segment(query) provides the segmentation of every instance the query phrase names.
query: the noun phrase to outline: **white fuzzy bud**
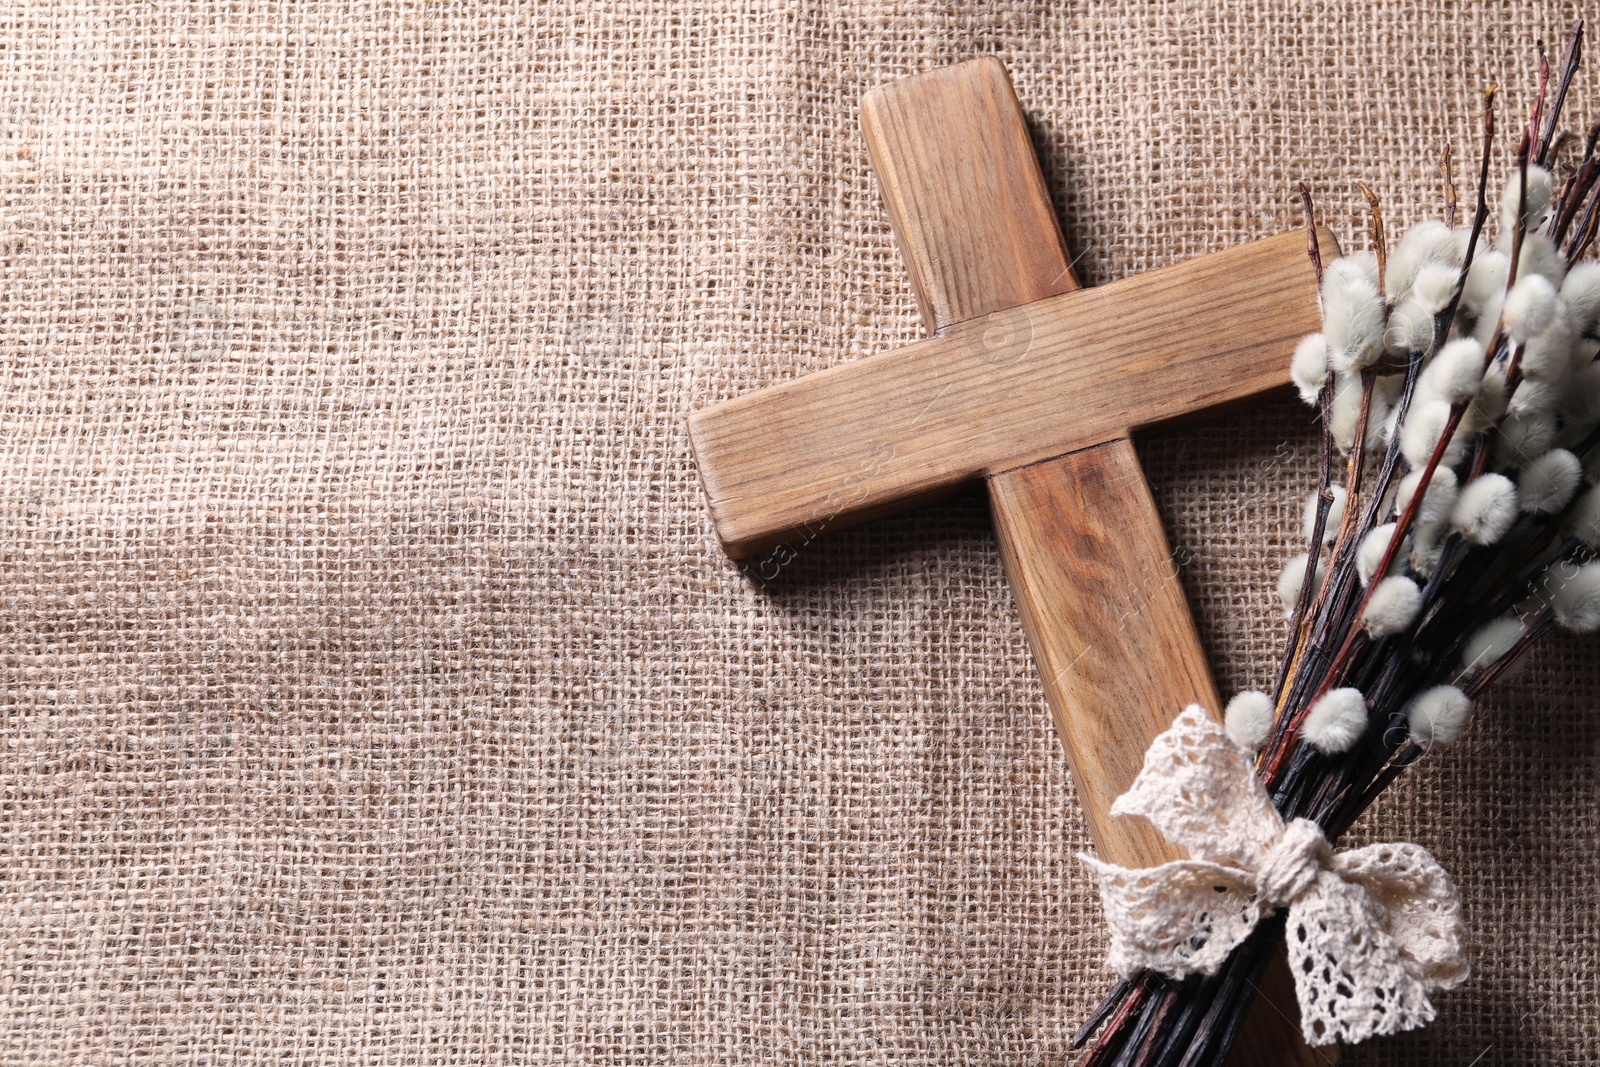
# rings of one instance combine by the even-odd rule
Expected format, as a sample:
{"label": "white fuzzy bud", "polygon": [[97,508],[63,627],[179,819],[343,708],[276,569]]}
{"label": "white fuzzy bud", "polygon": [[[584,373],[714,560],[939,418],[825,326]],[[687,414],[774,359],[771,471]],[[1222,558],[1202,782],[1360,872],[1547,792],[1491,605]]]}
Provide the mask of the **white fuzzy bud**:
{"label": "white fuzzy bud", "polygon": [[[1392,406],[1387,413],[1382,429],[1384,439],[1386,443],[1393,439],[1398,430],[1398,422],[1401,414],[1398,408]],[[1419,402],[1413,399],[1413,405]]]}
{"label": "white fuzzy bud", "polygon": [[1377,435],[1380,442],[1386,445],[1392,436],[1399,416],[1395,406],[1403,390],[1406,374],[1396,374],[1377,377],[1375,384],[1376,393],[1374,410],[1382,410],[1382,421],[1373,420],[1377,426]]}
{"label": "white fuzzy bud", "polygon": [[1314,406],[1319,403],[1320,394],[1328,374],[1328,346],[1325,336],[1320,333],[1313,333],[1303,338],[1297,346],[1291,360],[1291,376],[1303,402]]}
{"label": "white fuzzy bud", "polygon": [[1558,287],[1563,283],[1567,269],[1567,261],[1555,246],[1553,241],[1548,235],[1531,233],[1526,235],[1518,262],[1518,278],[1535,275],[1543,276]]}
{"label": "white fuzzy bud", "polygon": [[1261,748],[1269,736],[1274,717],[1274,705],[1271,697],[1261,691],[1243,691],[1234,696],[1227,704],[1224,715],[1225,729],[1231,739],[1241,747],[1253,751]]}
{"label": "white fuzzy bud", "polygon": [[[1396,523],[1391,522],[1375,527],[1363,539],[1358,549],[1357,558],[1358,575],[1363,586],[1370,584],[1387,550],[1396,529]],[[1396,559],[1400,558],[1397,552]]]}
{"label": "white fuzzy bud", "polygon": [[1339,257],[1327,264],[1324,271],[1324,284],[1331,278],[1342,283],[1364,283],[1376,291],[1378,284],[1378,262],[1375,253],[1368,251],[1362,251]]}
{"label": "white fuzzy bud", "polygon": [[[1462,225],[1454,228],[1452,232],[1455,245],[1453,259],[1457,264],[1466,262],[1468,249],[1472,244],[1472,227],[1468,225]],[[1473,250],[1473,258],[1474,262],[1489,252],[1489,247],[1486,239],[1481,233]]]}
{"label": "white fuzzy bud", "polygon": [[1562,284],[1560,292],[1569,309],[1576,332],[1580,334],[1588,333],[1600,319],[1600,263],[1589,261],[1572,266]]}
{"label": "white fuzzy bud", "polygon": [[1430,398],[1439,399],[1453,405],[1467,402],[1476,396],[1482,383],[1486,365],[1486,355],[1483,347],[1476,339],[1466,338],[1452,341],[1444,345],[1423,371],[1419,385],[1426,389]]}
{"label": "white fuzzy bud", "polygon": [[1506,410],[1505,379],[1492,369],[1483,378],[1476,396],[1467,406],[1460,424],[1460,431],[1469,436],[1487,428],[1490,424],[1504,415]]}
{"label": "white fuzzy bud", "polygon": [[[1363,389],[1360,379],[1354,375],[1336,375],[1333,398],[1330,410],[1329,428],[1336,445],[1346,453],[1353,447],[1356,430],[1359,423]],[[1364,441],[1366,451],[1372,451],[1380,447],[1382,440],[1381,428],[1388,415],[1388,408],[1383,396],[1375,387],[1369,408],[1367,430]]]}
{"label": "white fuzzy bud", "polygon": [[1526,414],[1508,414],[1500,423],[1492,456],[1497,464],[1508,469],[1519,469],[1536,457],[1549,450],[1554,441],[1556,430],[1554,419],[1547,413],[1530,413]]}
{"label": "white fuzzy bud", "polygon": [[1389,423],[1392,403],[1386,390],[1380,387],[1381,379],[1374,382],[1374,390],[1369,413],[1368,430],[1366,436],[1366,450],[1370,452],[1380,450],[1387,442],[1387,427]]}
{"label": "white fuzzy bud", "polygon": [[1303,735],[1308,742],[1325,754],[1335,754],[1347,751],[1364,735],[1367,725],[1367,704],[1360,691],[1352,687],[1330,690],[1313,704],[1303,723]]}
{"label": "white fuzzy bud", "polygon": [[[1457,499],[1459,487],[1456,474],[1451,468],[1441,466],[1435,469],[1414,519],[1415,525],[1431,527],[1447,521]],[[1395,504],[1397,515],[1409,507],[1413,496],[1420,484],[1422,472],[1420,468],[1406,475],[1399,484]]]}
{"label": "white fuzzy bud", "polygon": [[1435,328],[1435,316],[1426,307],[1414,299],[1406,298],[1397,304],[1390,313],[1383,334],[1383,345],[1390,353],[1403,354],[1415,351],[1426,351],[1432,347]]}
{"label": "white fuzzy bud", "polygon": [[[1344,487],[1335,486],[1330,489],[1331,500],[1322,535],[1322,545],[1329,545],[1335,540],[1339,526],[1342,521],[1347,492]],[[1308,498],[1303,509],[1303,538],[1309,542],[1313,532],[1321,493],[1314,491]]]}
{"label": "white fuzzy bud", "polygon": [[1426,750],[1436,743],[1448,744],[1457,741],[1464,733],[1471,716],[1471,702],[1461,690],[1453,686],[1441,685],[1429,689],[1417,695],[1406,707],[1406,717],[1411,741]]}
{"label": "white fuzzy bud", "polygon": [[[1281,570],[1277,583],[1277,594],[1287,616],[1292,617],[1299,600],[1305,575],[1308,556],[1302,553],[1290,559]],[[1326,576],[1326,562],[1319,558],[1313,580],[1313,592],[1319,590]]]}
{"label": "white fuzzy bud", "polygon": [[1393,301],[1411,289],[1420,270],[1429,263],[1442,263],[1459,268],[1460,244],[1449,226],[1438,220],[1427,220],[1413,226],[1404,233],[1388,259],[1384,283],[1387,296]]}
{"label": "white fuzzy bud", "polygon": [[1522,343],[1542,332],[1552,324],[1560,308],[1557,291],[1548,278],[1537,273],[1524,276],[1520,276],[1507,296],[1502,311],[1502,318],[1506,332],[1515,342]]}
{"label": "white fuzzy bud", "polygon": [[1572,366],[1572,348],[1575,338],[1563,305],[1562,310],[1543,332],[1527,341],[1522,350],[1518,363],[1521,372],[1528,379],[1549,381],[1563,379],[1569,374]]}
{"label": "white fuzzy bud", "polygon": [[1507,407],[1507,413],[1515,417],[1545,414],[1553,411],[1561,400],[1564,390],[1564,382],[1529,379],[1523,379],[1516,388]]}
{"label": "white fuzzy bud", "polygon": [[1529,164],[1526,169],[1526,201],[1522,196],[1524,178],[1520,170],[1512,172],[1508,177],[1500,203],[1499,219],[1500,223],[1499,240],[1502,246],[1509,248],[1514,241],[1519,201],[1523,206],[1522,217],[1524,230],[1530,234],[1536,231],[1552,195],[1552,180],[1548,170],[1535,164]]}
{"label": "white fuzzy bud", "polygon": [[1509,256],[1500,252],[1489,252],[1475,258],[1469,270],[1466,284],[1463,290],[1462,305],[1469,313],[1480,317],[1489,302],[1503,294],[1509,270]]}
{"label": "white fuzzy bud", "polygon": [[1520,620],[1509,616],[1492,620],[1475,632],[1463,645],[1461,678],[1470,678],[1498,661],[1511,650],[1526,632],[1528,626]]}
{"label": "white fuzzy bud", "polygon": [[1487,348],[1491,343],[1499,326],[1504,305],[1505,291],[1496,291],[1486,301],[1472,330],[1472,336]]}
{"label": "white fuzzy bud", "polygon": [[1403,632],[1413,623],[1422,606],[1422,593],[1416,583],[1403,576],[1383,577],[1371,591],[1361,615],[1361,626],[1374,640]]}
{"label": "white fuzzy bud", "polygon": [[1518,478],[1518,497],[1521,510],[1536,514],[1554,514],[1564,509],[1572,499],[1582,479],[1582,466],[1577,457],[1567,450],[1553,449],[1524,467]]}
{"label": "white fuzzy bud", "polygon": [[[1588,563],[1558,582],[1552,580],[1551,602],[1556,622],[1565,629],[1580,633],[1590,633],[1600,628],[1600,563]],[[1553,574],[1555,567],[1546,573]]]}
{"label": "white fuzzy bud", "polygon": [[1516,486],[1503,475],[1486,473],[1467,483],[1460,491],[1450,517],[1451,526],[1468,540],[1481,545],[1493,544],[1501,539],[1515,521],[1518,511]]}
{"label": "white fuzzy bud", "polygon": [[1447,527],[1438,527],[1418,527],[1410,536],[1409,562],[1412,570],[1420,574],[1430,574],[1441,560]]}
{"label": "white fuzzy bud", "polygon": [[1353,278],[1325,273],[1322,294],[1323,333],[1329,346],[1330,364],[1336,370],[1347,372],[1370,365],[1380,355],[1384,328],[1384,303],[1376,288],[1363,278]]}
{"label": "white fuzzy bud", "polygon": [[1358,377],[1346,374],[1342,375],[1336,374],[1330,404],[1328,421],[1329,431],[1340,452],[1349,452],[1353,446],[1355,431],[1359,418],[1362,389]]}
{"label": "white fuzzy bud", "polygon": [[1411,289],[1411,298],[1430,315],[1436,316],[1444,311],[1453,299],[1460,272],[1459,267],[1451,263],[1433,262],[1424,265],[1417,273]]}
{"label": "white fuzzy bud", "polygon": [[[1435,400],[1416,405],[1409,411],[1401,431],[1401,452],[1411,466],[1420,469],[1428,463],[1449,424],[1452,414],[1451,404]],[[1440,463],[1451,467],[1460,460],[1464,446],[1460,436],[1456,434],[1446,446]]]}
{"label": "white fuzzy bud", "polygon": [[1575,538],[1592,550],[1600,548],[1600,484],[1589,488],[1576,501],[1562,520],[1560,529],[1563,535]]}

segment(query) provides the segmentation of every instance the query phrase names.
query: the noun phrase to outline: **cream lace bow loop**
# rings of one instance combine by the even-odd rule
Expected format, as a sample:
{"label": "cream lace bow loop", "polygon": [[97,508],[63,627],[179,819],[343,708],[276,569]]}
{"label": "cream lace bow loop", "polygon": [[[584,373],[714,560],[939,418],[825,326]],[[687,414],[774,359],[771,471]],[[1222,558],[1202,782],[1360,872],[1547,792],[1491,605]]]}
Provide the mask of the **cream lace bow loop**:
{"label": "cream lace bow loop", "polygon": [[1191,705],[1150,745],[1141,774],[1111,808],[1114,815],[1142,815],[1192,858],[1145,869],[1127,869],[1082,856],[1097,878],[1111,934],[1109,965],[1125,977],[1147,968],[1172,977],[1214,973],[1261,919],[1287,907],[1286,937],[1305,1038],[1313,1045],[1355,1041],[1423,1026],[1436,1015],[1426,993],[1460,984],[1469,972],[1462,955],[1459,896],[1448,875],[1426,850],[1414,844],[1388,844],[1335,852],[1314,822],[1298,818],[1286,826],[1257,778],[1250,754],[1238,747],[1203,709]]}

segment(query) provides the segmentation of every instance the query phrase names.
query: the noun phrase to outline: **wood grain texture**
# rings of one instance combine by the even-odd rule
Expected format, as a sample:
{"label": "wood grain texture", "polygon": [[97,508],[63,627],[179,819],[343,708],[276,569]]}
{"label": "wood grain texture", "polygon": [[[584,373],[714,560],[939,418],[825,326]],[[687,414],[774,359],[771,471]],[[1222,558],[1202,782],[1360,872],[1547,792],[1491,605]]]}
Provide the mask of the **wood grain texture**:
{"label": "wood grain texture", "polygon": [[1069,292],[951,325],[941,335],[871,359],[842,365],[704,409],[690,418],[689,431],[715,525],[726,551],[737,558],[752,556],[792,538],[881,516],[936,497],[969,480],[1126,436],[1132,429],[1227,407],[1288,384],[1288,358],[1300,337],[1319,328],[1315,286],[1301,234],[1291,232],[1106,285]]}
{"label": "wood grain texture", "polygon": [[989,482],[991,506],[1002,555],[1098,852],[1111,862],[1143,867],[1179,857],[1144,820],[1110,818],[1111,803],[1133,783],[1150,741],[1188,704],[1198,703],[1214,712],[1221,706],[1178,577],[1179,570],[1131,441],[1122,439],[1007,473]]}
{"label": "wood grain texture", "polygon": [[[1124,438],[999,475],[989,480],[989,494],[1002,557],[1096,850],[1104,860],[1139,868],[1183,857],[1144,819],[1111,817],[1110,806],[1138,775],[1148,745],[1184,707],[1196,702],[1217,715],[1222,707],[1179,579],[1180,561],[1172,552],[1132,442]],[[1333,1063],[1337,1054],[1309,1049],[1299,1037],[1292,984],[1280,958],[1261,984],[1258,1000],[1229,1061],[1235,1067]]]}
{"label": "wood grain texture", "polygon": [[925,323],[933,333],[954,324],[1077,288],[1061,233],[1009,75],[998,59],[985,57],[918,75],[872,90],[863,101],[861,124],[870,159]]}

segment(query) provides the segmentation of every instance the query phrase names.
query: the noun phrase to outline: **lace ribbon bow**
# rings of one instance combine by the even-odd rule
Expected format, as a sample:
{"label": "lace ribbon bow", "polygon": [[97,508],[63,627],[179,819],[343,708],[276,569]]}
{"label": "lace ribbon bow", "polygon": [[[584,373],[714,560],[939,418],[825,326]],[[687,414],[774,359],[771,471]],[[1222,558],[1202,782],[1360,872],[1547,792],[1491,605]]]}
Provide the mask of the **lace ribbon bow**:
{"label": "lace ribbon bow", "polygon": [[1315,823],[1299,818],[1286,825],[1257,778],[1252,760],[1202,708],[1190,706],[1151,744],[1137,780],[1112,806],[1113,815],[1141,815],[1192,858],[1145,869],[1128,869],[1081,856],[1097,878],[1112,939],[1108,964],[1125,977],[1147,968],[1172,977],[1214,973],[1261,919],[1287,907],[1286,939],[1305,1039],[1313,1045],[1360,1041],[1425,1025],[1436,1015],[1426,993],[1459,985],[1469,973],[1462,955],[1459,896],[1448,874],[1426,850],[1414,844],[1386,844],[1334,852]]}

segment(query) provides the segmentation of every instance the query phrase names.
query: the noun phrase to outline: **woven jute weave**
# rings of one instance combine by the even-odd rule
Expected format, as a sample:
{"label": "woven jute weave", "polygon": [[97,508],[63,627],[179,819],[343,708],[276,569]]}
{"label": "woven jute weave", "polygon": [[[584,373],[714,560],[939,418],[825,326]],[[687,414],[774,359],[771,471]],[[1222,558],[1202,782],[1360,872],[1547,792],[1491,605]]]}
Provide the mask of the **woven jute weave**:
{"label": "woven jute weave", "polygon": [[[707,521],[681,423],[705,403],[907,342],[921,332],[856,129],[859,98],[874,85],[950,61],[993,53],[1014,72],[1081,277],[1096,284],[1294,226],[1293,181],[1312,180],[1348,244],[1360,244],[1355,178],[1371,179],[1398,225],[1439,209],[1438,149],[1473,157],[1478,90],[1498,80],[1511,116],[1525,108],[1534,40],[1559,40],[1573,11],[1559,4],[1057,3],[854,4],[732,3],[10,3],[0,21],[0,1063],[1068,1064],[1068,1037],[1107,986],[1100,912],[1073,853],[1088,844],[978,495],[817,541],[763,587],[721,556]],[[1562,640],[1483,708],[1473,738],[1395,790],[1356,835],[1420,841],[1456,873],[1466,898],[1475,974],[1429,1031],[1352,1053],[1352,1064],[1589,1064],[1600,1061],[1599,671],[1593,642]],[[1223,690],[1265,682],[1284,629],[1269,592],[1315,466],[1305,410],[1281,404],[1142,445]],[[1574,119],[1600,117],[1593,67],[1574,90]]]}

